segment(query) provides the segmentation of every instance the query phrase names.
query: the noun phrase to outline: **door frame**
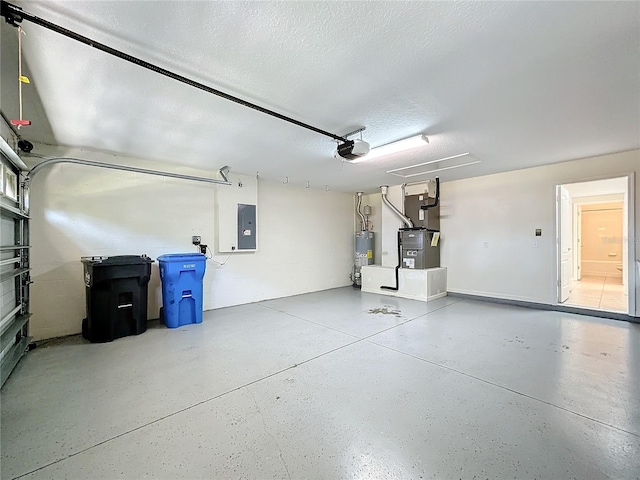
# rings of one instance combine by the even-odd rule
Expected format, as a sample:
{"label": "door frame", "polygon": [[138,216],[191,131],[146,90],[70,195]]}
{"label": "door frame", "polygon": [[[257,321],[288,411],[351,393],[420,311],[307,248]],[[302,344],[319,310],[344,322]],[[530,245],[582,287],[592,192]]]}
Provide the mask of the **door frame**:
{"label": "door frame", "polygon": [[[573,277],[573,232],[574,228],[573,221],[573,202],[569,191],[563,186],[566,184],[556,185],[556,200],[557,218],[558,222],[557,227],[557,244],[558,266],[557,299],[558,304],[564,304],[569,297],[571,289],[571,281]],[[568,249],[568,256],[571,267],[570,278],[564,279],[569,283],[567,296],[563,301],[564,293],[564,286],[562,281],[563,277],[563,254],[562,250],[563,240],[562,236],[563,228],[563,224],[562,220],[564,216],[563,213],[564,209],[563,202],[563,198],[565,191],[569,197],[569,205],[570,217],[568,220],[572,222],[570,228],[564,228],[565,231],[570,230],[572,239]]]}
{"label": "door frame", "polygon": [[559,207],[560,203],[558,197],[561,186],[576,183],[580,183],[618,178],[626,178],[627,184],[627,194],[624,202],[627,211],[626,232],[622,232],[627,236],[622,240],[627,242],[628,253],[626,266],[628,273],[627,289],[628,301],[628,315],[636,316],[638,298],[636,285],[640,282],[640,261],[636,267],[636,250],[637,246],[634,240],[636,228],[635,215],[636,206],[635,177],[635,172],[624,173],[607,175],[593,178],[569,180],[555,184],[554,192],[555,226],[555,236],[556,240],[555,251],[555,278],[554,282],[556,295],[555,305],[564,305],[559,302],[561,285],[561,247],[560,243],[561,231],[561,213]]}

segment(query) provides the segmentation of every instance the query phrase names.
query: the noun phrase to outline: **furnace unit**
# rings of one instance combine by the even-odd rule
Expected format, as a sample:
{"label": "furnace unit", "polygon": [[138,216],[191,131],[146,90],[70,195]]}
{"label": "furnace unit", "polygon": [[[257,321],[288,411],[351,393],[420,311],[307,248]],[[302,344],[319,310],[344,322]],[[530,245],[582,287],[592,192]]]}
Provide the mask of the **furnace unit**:
{"label": "furnace unit", "polygon": [[439,232],[435,230],[431,230],[423,228],[412,228],[410,229],[401,229],[400,234],[402,249],[402,268],[415,269],[420,269],[435,268],[440,266],[440,255],[438,243]]}

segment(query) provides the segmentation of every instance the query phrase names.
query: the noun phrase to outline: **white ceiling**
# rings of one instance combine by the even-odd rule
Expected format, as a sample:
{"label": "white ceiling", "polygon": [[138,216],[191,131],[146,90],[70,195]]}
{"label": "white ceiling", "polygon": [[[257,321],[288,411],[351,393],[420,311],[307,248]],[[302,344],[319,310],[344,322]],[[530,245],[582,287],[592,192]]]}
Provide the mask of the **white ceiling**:
{"label": "white ceiling", "polygon": [[[25,22],[24,54],[33,84],[25,89],[25,114],[35,125],[20,130],[25,139],[89,148],[209,169],[228,164],[235,171],[275,179],[289,177],[290,182],[341,190],[371,190],[381,184],[397,184],[400,180],[385,170],[467,152],[482,163],[441,172],[441,180],[449,180],[640,148],[640,2],[304,2],[60,1],[16,3],[26,10],[75,31],[189,77],[333,133],[342,134],[365,125],[364,139],[376,146],[422,132],[429,134],[431,144],[421,151],[355,164],[343,164],[332,157],[335,144],[331,139],[189,87]],[[6,99],[7,71],[11,73],[16,31],[3,23],[3,110],[7,116],[17,116],[17,99]]]}

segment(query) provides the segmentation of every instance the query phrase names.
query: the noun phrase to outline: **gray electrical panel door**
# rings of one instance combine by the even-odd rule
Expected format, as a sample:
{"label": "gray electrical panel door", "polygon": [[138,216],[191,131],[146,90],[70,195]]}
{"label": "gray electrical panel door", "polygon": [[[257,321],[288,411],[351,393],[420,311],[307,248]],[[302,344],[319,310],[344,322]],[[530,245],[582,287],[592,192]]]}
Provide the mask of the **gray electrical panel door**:
{"label": "gray electrical panel door", "polygon": [[238,230],[237,234],[238,242],[238,250],[256,250],[256,236],[257,232],[256,217],[256,205],[238,204]]}

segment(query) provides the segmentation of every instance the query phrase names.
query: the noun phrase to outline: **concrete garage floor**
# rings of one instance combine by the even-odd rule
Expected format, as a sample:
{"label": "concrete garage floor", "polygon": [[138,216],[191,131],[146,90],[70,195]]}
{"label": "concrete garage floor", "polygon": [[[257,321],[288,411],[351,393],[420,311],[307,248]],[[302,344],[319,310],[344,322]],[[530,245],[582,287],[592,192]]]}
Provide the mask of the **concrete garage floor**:
{"label": "concrete garage floor", "polygon": [[1,478],[170,478],[334,479],[339,478],[512,478],[563,479],[637,478],[640,474],[640,325],[581,316],[449,298],[426,303],[361,293],[344,288],[206,312],[204,323],[170,330],[156,324],[141,336],[120,339],[108,344],[88,344],[78,337],[52,342],[29,353],[2,389]]}

